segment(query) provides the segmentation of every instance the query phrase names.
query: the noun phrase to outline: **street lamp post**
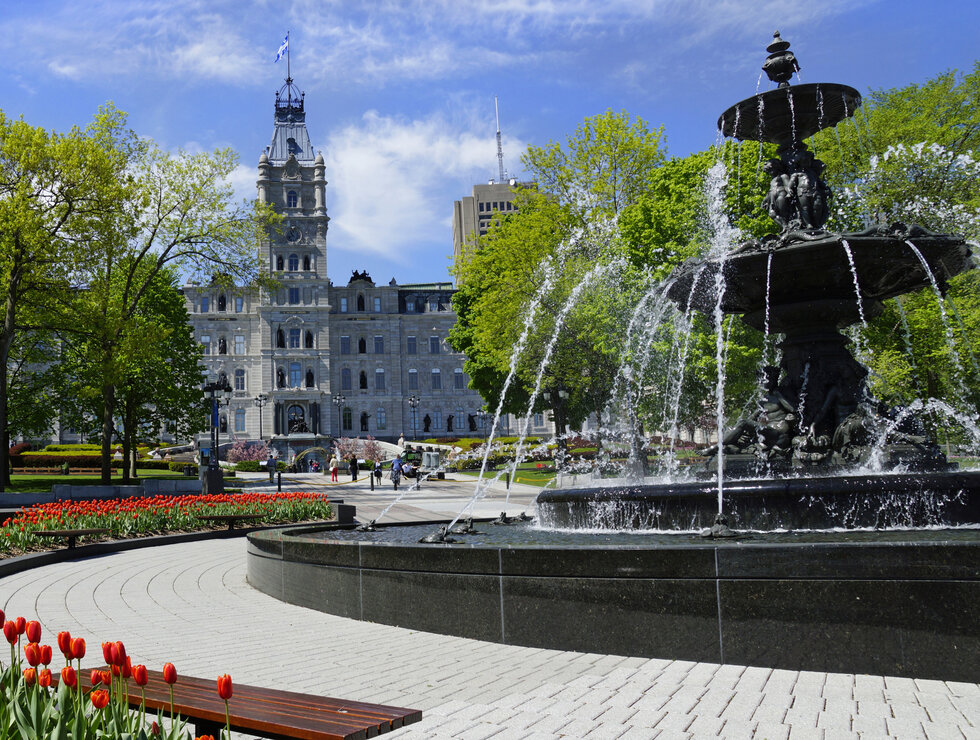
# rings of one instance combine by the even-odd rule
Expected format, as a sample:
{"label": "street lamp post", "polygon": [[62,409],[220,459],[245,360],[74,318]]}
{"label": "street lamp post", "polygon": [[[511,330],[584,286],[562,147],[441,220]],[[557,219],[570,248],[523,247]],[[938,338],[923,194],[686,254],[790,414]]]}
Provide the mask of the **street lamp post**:
{"label": "street lamp post", "polygon": [[417,441],[417,426],[416,422],[417,418],[417,408],[421,400],[418,396],[412,395],[407,400],[412,410],[413,441]]}
{"label": "street lamp post", "polygon": [[217,380],[207,383],[203,387],[204,392],[210,394],[211,404],[211,446],[207,471],[203,482],[202,493],[207,494],[216,494],[223,493],[223,478],[219,463],[219,403],[230,395],[231,389],[226,377],[220,375]]}
{"label": "street lamp post", "polygon": [[339,393],[333,396],[332,401],[338,409],[338,439],[342,434],[343,429],[342,418],[342,407],[346,400],[345,396]]}
{"label": "street lamp post", "polygon": [[489,415],[487,411],[481,409],[477,412],[477,416],[480,421],[481,426],[483,430],[485,439],[488,437],[487,420]]}
{"label": "street lamp post", "polygon": [[254,405],[258,408],[259,416],[259,441],[261,442],[263,437],[262,428],[263,413],[262,410],[264,406],[268,402],[269,398],[267,394],[259,394],[253,401]]}

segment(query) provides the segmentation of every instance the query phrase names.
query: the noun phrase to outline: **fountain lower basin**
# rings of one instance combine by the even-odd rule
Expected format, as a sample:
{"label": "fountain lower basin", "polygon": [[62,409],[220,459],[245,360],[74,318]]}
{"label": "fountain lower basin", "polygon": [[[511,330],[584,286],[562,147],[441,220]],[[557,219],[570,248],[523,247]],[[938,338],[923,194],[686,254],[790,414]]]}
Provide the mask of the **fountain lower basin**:
{"label": "fountain lower basin", "polygon": [[866,673],[980,682],[980,627],[975,617],[980,607],[980,529],[961,529],[860,533],[754,534],[734,541],[709,542],[692,535],[599,535],[520,532],[507,526],[494,539],[466,538],[458,545],[419,545],[415,539],[434,528],[387,527],[373,533],[342,532],[321,527],[294,527],[249,534],[247,572],[251,586],[285,601],[344,617],[501,643],[553,649],[810,670]]}
{"label": "fountain lower basin", "polygon": [[[726,480],[724,487],[724,508],[732,528],[763,531],[804,529],[926,527],[973,525],[980,527],[980,471],[904,473]],[[710,527],[718,508],[717,482],[705,480],[661,484],[545,490],[537,497],[538,516],[544,527],[622,530],[697,530]]]}

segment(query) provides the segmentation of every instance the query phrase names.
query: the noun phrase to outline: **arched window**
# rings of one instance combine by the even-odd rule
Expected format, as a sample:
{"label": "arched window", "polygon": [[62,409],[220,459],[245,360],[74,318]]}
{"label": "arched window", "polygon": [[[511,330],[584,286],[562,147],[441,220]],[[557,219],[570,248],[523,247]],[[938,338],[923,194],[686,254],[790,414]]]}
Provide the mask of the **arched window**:
{"label": "arched window", "polygon": [[299,267],[299,258],[297,254],[294,253],[289,255],[288,260],[288,270],[292,272],[293,271],[297,271]]}
{"label": "arched window", "polygon": [[418,373],[417,369],[408,369],[408,390],[418,390]]}
{"label": "arched window", "polygon": [[303,257],[303,270],[308,272],[311,268],[311,263],[309,254]]}
{"label": "arched window", "polygon": [[385,371],[381,368],[377,368],[375,372],[375,384],[376,390],[381,391],[385,390]]}
{"label": "arched window", "polygon": [[234,377],[234,390],[238,391],[242,391],[246,390],[245,383],[245,370],[240,368],[235,370]]}
{"label": "arched window", "polygon": [[286,378],[284,369],[280,367],[277,369],[277,373],[276,377],[277,381],[277,388],[284,388],[286,383]]}
{"label": "arched window", "polygon": [[433,390],[441,390],[441,373],[439,368],[434,368],[431,372],[432,385],[431,386]]}
{"label": "arched window", "polygon": [[314,374],[311,368],[308,368],[306,372],[305,383],[307,388],[313,388],[315,383],[314,382]]}
{"label": "arched window", "polygon": [[313,335],[311,331],[305,331],[305,348],[313,348],[314,346]]}
{"label": "arched window", "polygon": [[370,415],[366,412],[362,412],[360,416],[360,429],[363,433],[369,431],[369,421]]}
{"label": "arched window", "polygon": [[207,313],[209,310],[209,297],[205,296],[201,298],[201,307],[200,309],[202,313]]}
{"label": "arched window", "polygon": [[300,363],[296,362],[292,362],[289,366],[289,371],[290,375],[289,379],[290,383],[289,382],[290,387],[298,388],[302,386],[302,371]]}
{"label": "arched window", "polygon": [[345,431],[352,431],[352,410],[348,407],[344,407],[342,414],[342,429]]}
{"label": "arched window", "polygon": [[276,270],[281,272],[284,268],[284,263],[282,255],[278,255],[276,258]]}
{"label": "arched window", "polygon": [[217,302],[218,311],[222,312],[226,311],[227,305],[226,300],[226,296],[223,294],[219,294]]}
{"label": "arched window", "polygon": [[376,429],[381,430],[386,430],[387,426],[386,416],[386,412],[384,408],[378,408],[375,415],[376,423]]}
{"label": "arched window", "polygon": [[359,388],[366,390],[368,387],[367,375],[364,371],[360,371],[359,378]]}
{"label": "arched window", "polygon": [[287,192],[286,203],[287,207],[294,208],[298,206],[298,196],[297,191],[291,190]]}
{"label": "arched window", "polygon": [[245,432],[245,408],[239,408],[235,410],[235,432],[238,433]]}
{"label": "arched window", "polygon": [[358,341],[358,354],[362,354],[366,353],[366,340],[363,336]]}
{"label": "arched window", "polygon": [[218,341],[218,354],[223,355],[227,354],[227,342],[225,337],[221,336]]}
{"label": "arched window", "polygon": [[465,376],[461,368],[454,368],[454,388],[458,390],[465,389],[466,383]]}
{"label": "arched window", "polygon": [[276,344],[277,348],[285,348],[285,333],[281,328],[277,330],[276,339]]}
{"label": "arched window", "polygon": [[357,297],[357,311],[362,313],[365,309],[365,302],[363,294],[359,294]]}
{"label": "arched window", "polygon": [[352,390],[352,376],[350,368],[343,368],[341,371],[341,390]]}

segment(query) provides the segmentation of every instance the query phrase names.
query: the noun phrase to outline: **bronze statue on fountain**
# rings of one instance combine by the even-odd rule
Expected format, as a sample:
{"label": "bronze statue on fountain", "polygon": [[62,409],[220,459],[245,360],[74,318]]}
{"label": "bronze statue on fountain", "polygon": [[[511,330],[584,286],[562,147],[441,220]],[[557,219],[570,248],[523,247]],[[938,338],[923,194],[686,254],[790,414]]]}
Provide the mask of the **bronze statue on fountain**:
{"label": "bronze statue on fountain", "polygon": [[[727,314],[739,314],[748,325],[784,335],[780,367],[766,369],[765,395],[753,416],[738,423],[722,440],[726,471],[738,478],[793,467],[849,467],[866,461],[876,443],[885,441],[884,466],[902,464],[920,470],[946,469],[945,459],[914,418],[903,416],[901,425],[895,422],[896,413],[873,402],[866,390],[867,370],[853,358],[841,329],[880,314],[883,301],[929,285],[925,262],[941,289],[949,278],[970,267],[970,253],[963,239],[900,224],[843,234],[825,230],[833,192],[822,179],[824,165],[808,148],[804,139],[853,115],[862,98],[854,88],[834,83],[789,84],[800,64],[776,31],[763,68],[777,87],[737,103],[722,114],[717,125],[725,136],[776,144],[778,156],[764,165],[772,181],[761,206],[781,227],[781,232],[744,243],[724,258],[689,261],[676,271],[668,294],[679,306],[689,304],[707,314],[713,312],[718,298],[711,289],[720,269],[726,281],[720,309]],[[891,427],[886,439],[879,440],[879,431]]]}

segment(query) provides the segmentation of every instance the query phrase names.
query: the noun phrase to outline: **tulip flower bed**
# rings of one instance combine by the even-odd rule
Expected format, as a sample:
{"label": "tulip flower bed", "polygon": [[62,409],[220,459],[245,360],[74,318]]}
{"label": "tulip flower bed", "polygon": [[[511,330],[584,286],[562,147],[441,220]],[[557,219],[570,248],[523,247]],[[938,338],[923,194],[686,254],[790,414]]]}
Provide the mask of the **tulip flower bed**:
{"label": "tulip flower bed", "polygon": [[[62,632],[57,633],[57,644],[65,663],[59,674],[52,672],[53,651],[50,645],[41,644],[41,624],[21,617],[4,622],[4,612],[0,610],[4,637],[10,646],[10,663],[4,667],[0,660],[0,740],[19,738],[69,740],[90,740],[128,737],[134,740],[191,740],[193,736],[173,710],[172,690],[179,677],[172,663],[164,664],[162,672],[165,682],[171,687],[171,707],[168,723],[164,721],[165,711],[158,714],[156,720],[147,717],[144,689],[148,682],[146,665],[133,665],[122,642],[102,642],[102,655],[110,670],[92,670],[87,677],[82,673],[81,662],[87,652],[85,639]],[[224,701],[227,717],[228,703],[233,694],[231,677],[226,674],[218,677],[216,687],[218,697]],[[129,702],[138,696],[141,702],[133,707]],[[230,739],[230,725],[227,720],[225,731]]]}
{"label": "tulip flower bed", "polygon": [[114,539],[211,529],[211,525],[199,521],[197,517],[214,515],[262,514],[255,524],[275,524],[328,519],[331,515],[331,508],[326,498],[314,493],[295,492],[291,493],[259,493],[135,497],[119,499],[52,502],[21,509],[17,516],[6,519],[0,527],[0,557],[8,557],[19,553],[49,548],[50,543],[35,535],[37,530],[105,528],[111,530],[107,538]]}

